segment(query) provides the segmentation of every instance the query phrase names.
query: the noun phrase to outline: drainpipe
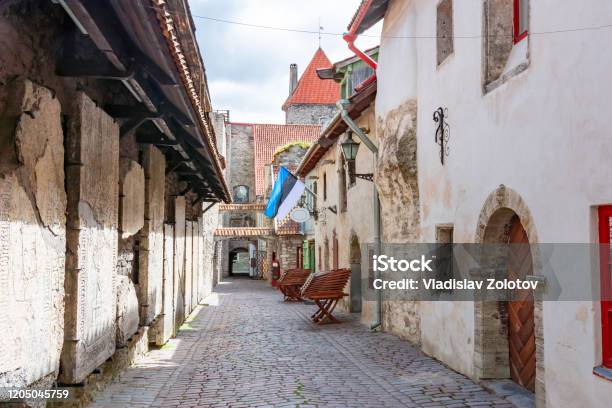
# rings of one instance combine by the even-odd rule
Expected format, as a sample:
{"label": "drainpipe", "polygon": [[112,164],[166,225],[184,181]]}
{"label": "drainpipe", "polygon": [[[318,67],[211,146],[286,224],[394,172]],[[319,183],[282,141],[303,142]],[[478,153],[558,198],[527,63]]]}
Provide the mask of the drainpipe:
{"label": "drainpipe", "polygon": [[[350,102],[345,99],[340,99],[336,104],[339,109],[340,116],[347,125],[359,138],[366,147],[373,153],[374,165],[374,169],[377,169],[378,153],[378,148],[355,122],[350,117],[346,108]],[[374,242],[375,252],[377,255],[381,253],[381,238],[380,205],[378,191],[375,184],[372,182],[373,190],[373,205],[374,227]],[[370,329],[374,330],[378,328],[382,325],[382,290],[376,291],[376,303],[375,312],[376,320],[371,324]],[[375,271],[375,280],[380,278],[380,271]]]}
{"label": "drainpipe", "polygon": [[370,57],[356,47],[354,43],[358,36],[356,32],[358,28],[361,24],[367,12],[371,5],[373,0],[367,0],[361,7],[350,28],[348,33],[343,34],[343,39],[348,43],[348,47],[351,51],[368,65],[375,71],[377,67],[377,63]]}

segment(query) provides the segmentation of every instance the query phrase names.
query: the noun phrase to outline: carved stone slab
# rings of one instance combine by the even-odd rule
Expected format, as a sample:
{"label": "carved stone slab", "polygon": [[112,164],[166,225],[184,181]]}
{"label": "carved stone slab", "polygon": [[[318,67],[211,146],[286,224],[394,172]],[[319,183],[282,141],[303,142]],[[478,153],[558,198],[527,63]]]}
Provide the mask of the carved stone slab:
{"label": "carved stone slab", "polygon": [[65,255],[66,235],[65,225],[66,195],[64,189],[64,154],[60,104],[51,91],[26,80],[18,80],[7,85],[7,103],[0,115],[0,330],[3,336],[0,352],[0,387],[23,387],[47,377],[54,378],[58,370],[63,340]]}
{"label": "carved stone slab", "polygon": [[186,228],[185,215],[185,196],[179,196],[175,198],[174,208],[175,230],[175,240],[174,283],[173,287],[174,291],[174,304],[175,316],[174,320],[175,328],[175,332],[184,320],[185,314],[184,296],[185,292],[185,232]]}
{"label": "carved stone slab", "polygon": [[74,102],[73,110],[69,118],[69,128],[67,136],[67,190],[68,194],[67,223],[68,227],[66,261],[66,290],[65,341],[61,359],[62,365],[59,382],[72,384],[82,382],[85,377],[115,352],[116,326],[116,276],[118,228],[119,144],[119,129],[118,124],[81,91]]}
{"label": "carved stone slab", "polygon": [[189,315],[193,308],[191,296],[192,292],[193,266],[193,221],[186,221],[185,244],[185,317]]}
{"label": "carved stone slab", "polygon": [[156,345],[163,345],[173,335],[174,325],[174,232],[174,226],[171,224],[164,224],[164,239],[163,274],[162,299],[162,314],[156,319],[153,334],[153,339]]}
{"label": "carved stone slab", "polygon": [[192,221],[193,233],[193,251],[192,274],[192,308],[194,308],[198,305],[199,301],[198,294],[199,293],[200,281],[199,273],[200,269],[200,255],[199,250],[200,246],[199,233],[199,221]]}
{"label": "carved stone slab", "polygon": [[135,161],[128,159],[121,159],[120,166],[120,205],[121,213],[119,226],[124,240],[134,235],[142,229],[144,225],[145,197],[145,178],[143,168]]}
{"label": "carved stone slab", "polygon": [[127,346],[129,340],[139,328],[139,307],[135,288],[133,283],[128,276],[118,276],[117,285],[117,335],[116,339],[118,348]]}
{"label": "carved stone slab", "polygon": [[162,312],[163,249],[163,232],[164,216],[165,158],[162,152],[153,145],[146,145],[144,152],[145,194],[145,220],[141,235],[139,259],[139,299],[141,306],[141,324],[148,325]]}

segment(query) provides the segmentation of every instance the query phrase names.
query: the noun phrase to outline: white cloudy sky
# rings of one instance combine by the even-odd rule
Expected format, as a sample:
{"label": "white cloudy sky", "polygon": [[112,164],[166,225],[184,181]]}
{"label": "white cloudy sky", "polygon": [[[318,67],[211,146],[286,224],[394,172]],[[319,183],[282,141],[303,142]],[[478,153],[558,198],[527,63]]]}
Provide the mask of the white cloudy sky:
{"label": "white cloudy sky", "polygon": [[[189,0],[196,27],[196,34],[206,67],[210,90],[214,109],[229,109],[232,122],[284,123],[284,113],[280,108],[287,96],[289,64],[297,63],[300,76],[318,46],[318,35],[261,29],[217,22],[199,18],[203,16],[252,24],[317,31],[319,17],[325,32],[343,33],[361,0]],[[352,55],[340,36],[322,35],[321,46],[333,62]],[[356,44],[363,49],[378,44],[380,27],[375,26],[366,33],[374,37],[360,37]]]}

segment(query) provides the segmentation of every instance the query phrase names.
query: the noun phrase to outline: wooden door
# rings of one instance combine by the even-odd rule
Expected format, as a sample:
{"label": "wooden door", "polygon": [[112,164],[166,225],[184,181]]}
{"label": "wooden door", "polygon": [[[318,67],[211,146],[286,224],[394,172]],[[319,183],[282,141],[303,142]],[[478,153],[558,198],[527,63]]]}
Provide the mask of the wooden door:
{"label": "wooden door", "polygon": [[[509,301],[507,306],[508,316],[508,332],[510,371],[512,380],[533,392],[535,388],[536,354],[534,327],[534,309],[533,296],[530,290],[516,290],[512,295],[513,300]],[[524,279],[528,275],[532,275],[532,258],[527,235],[519,219],[515,215],[511,225],[509,241],[510,245],[508,257],[508,280]]]}

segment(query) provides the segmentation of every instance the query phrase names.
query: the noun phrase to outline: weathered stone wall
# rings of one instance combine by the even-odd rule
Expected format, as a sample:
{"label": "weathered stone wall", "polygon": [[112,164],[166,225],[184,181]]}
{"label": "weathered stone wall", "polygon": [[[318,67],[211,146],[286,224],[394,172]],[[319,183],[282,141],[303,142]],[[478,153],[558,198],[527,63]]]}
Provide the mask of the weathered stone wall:
{"label": "weathered stone wall", "polygon": [[[419,195],[417,173],[417,147],[416,128],[417,106],[416,101],[412,100],[399,106],[384,117],[377,120],[377,132],[379,140],[379,156],[375,182],[379,193],[381,213],[382,239],[383,243],[398,243],[417,242],[420,238],[420,222]],[[383,325],[384,329],[416,344],[420,344],[420,323],[418,301],[388,301],[383,303]]]}
{"label": "weathered stone wall", "polygon": [[297,268],[297,253],[296,248],[302,245],[302,236],[283,236],[276,239],[277,243],[276,248],[279,248],[279,252],[277,252],[277,259],[279,259],[281,271]]}
{"label": "weathered stone wall", "polygon": [[59,381],[66,383],[79,383],[92,371],[114,353],[116,333],[116,277],[118,225],[119,147],[119,129],[118,124],[81,91],[76,97],[69,120],[66,148],[66,181],[68,201],[67,220],[66,282],[65,341],[62,353],[62,370]]}
{"label": "weathered stone wall", "polygon": [[64,289],[66,231],[65,227],[66,195],[64,189],[64,153],[60,106],[52,91],[24,80],[14,80],[2,88],[1,93],[8,97],[0,99],[0,228],[0,331],[4,336],[0,354],[0,387],[22,387],[42,379],[54,380],[58,370],[63,339]]}
{"label": "weathered stone wall", "polygon": [[164,197],[165,187],[165,158],[161,151],[152,145],[145,145],[144,150],[145,200],[145,221],[140,235],[138,287],[139,299],[141,307],[141,324],[148,325],[162,312],[163,249],[163,229],[165,205]]}
{"label": "weathered stone wall", "polygon": [[249,189],[249,202],[253,201],[255,197],[255,175],[254,150],[253,127],[249,125],[230,124],[230,137],[229,160],[229,175],[228,182],[230,190],[239,185],[246,185]]}
{"label": "weathered stone wall", "polygon": [[324,126],[333,116],[337,108],[334,104],[329,105],[313,104],[295,104],[288,107],[286,111],[286,124],[303,124],[320,125]]}

